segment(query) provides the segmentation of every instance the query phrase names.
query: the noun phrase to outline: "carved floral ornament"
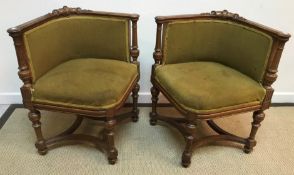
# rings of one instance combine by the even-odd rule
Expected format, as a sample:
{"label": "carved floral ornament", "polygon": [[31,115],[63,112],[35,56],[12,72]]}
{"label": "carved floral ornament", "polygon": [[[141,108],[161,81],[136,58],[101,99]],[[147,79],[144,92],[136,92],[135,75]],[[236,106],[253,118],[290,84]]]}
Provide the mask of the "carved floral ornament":
{"label": "carved floral ornament", "polygon": [[64,15],[77,14],[81,12],[82,10],[82,9],[78,7],[79,8],[70,8],[66,6],[63,6],[63,8],[53,10],[52,13],[49,13],[54,16],[57,15]]}
{"label": "carved floral ornament", "polygon": [[226,10],[222,10],[224,11],[212,11],[209,13],[203,13],[200,15],[209,15],[218,16],[229,17],[241,20],[246,20],[246,19],[240,16],[238,16],[240,15],[236,13],[232,13]]}

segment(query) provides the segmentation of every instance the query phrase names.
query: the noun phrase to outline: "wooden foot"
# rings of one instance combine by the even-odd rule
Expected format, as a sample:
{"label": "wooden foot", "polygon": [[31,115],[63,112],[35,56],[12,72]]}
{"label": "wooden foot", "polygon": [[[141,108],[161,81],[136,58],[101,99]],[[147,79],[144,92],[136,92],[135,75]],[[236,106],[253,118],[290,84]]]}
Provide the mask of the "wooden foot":
{"label": "wooden foot", "polygon": [[154,85],[151,89],[152,99],[151,97],[152,103],[152,112],[150,112],[150,125],[154,125],[152,126],[156,125],[157,121],[156,116],[157,118],[157,106],[159,91]]}
{"label": "wooden foot", "polygon": [[262,125],[260,124],[264,119],[265,115],[263,111],[261,110],[257,111],[256,110],[253,114],[253,119],[251,131],[249,136],[246,141],[244,148],[244,152],[247,153],[249,153],[253,151],[253,147],[256,146],[256,142],[255,138],[258,128]]}
{"label": "wooden foot", "polygon": [[116,123],[116,120],[112,119],[113,118],[108,118],[106,124],[105,130],[107,146],[107,151],[109,164],[115,164],[115,163],[117,160],[118,152],[116,148],[115,149],[114,140],[114,134],[113,130]]}
{"label": "wooden foot", "polygon": [[182,157],[182,163],[181,163],[184,168],[188,168],[190,166],[191,162],[192,153],[190,152],[183,152]]}
{"label": "wooden foot", "polygon": [[41,116],[39,111],[35,110],[31,110],[28,116],[30,120],[32,123],[32,127],[34,128],[37,139],[36,143],[35,144],[36,148],[38,149],[38,153],[41,155],[45,155],[48,151],[46,144],[46,142],[44,138],[42,133],[41,126],[40,118]]}
{"label": "wooden foot", "polygon": [[150,118],[150,125],[155,126],[157,123],[156,115],[157,116],[155,113],[150,112],[150,116],[149,114]]}
{"label": "wooden foot", "polygon": [[187,123],[186,126],[185,125],[187,131],[189,135],[185,137],[186,141],[186,144],[185,149],[182,155],[182,166],[186,168],[191,164],[191,159],[192,155],[193,145],[195,138],[195,132],[196,128],[194,124],[190,123]]}
{"label": "wooden foot", "polygon": [[133,108],[132,112],[133,112],[132,120],[133,122],[137,122],[139,117],[138,118],[139,113],[138,104],[138,92],[140,88],[139,84],[137,83],[132,92],[133,104]]}
{"label": "wooden foot", "polygon": [[108,154],[108,160],[109,164],[114,165],[116,163],[118,154],[118,152],[115,148],[111,150],[108,152],[109,156]]}

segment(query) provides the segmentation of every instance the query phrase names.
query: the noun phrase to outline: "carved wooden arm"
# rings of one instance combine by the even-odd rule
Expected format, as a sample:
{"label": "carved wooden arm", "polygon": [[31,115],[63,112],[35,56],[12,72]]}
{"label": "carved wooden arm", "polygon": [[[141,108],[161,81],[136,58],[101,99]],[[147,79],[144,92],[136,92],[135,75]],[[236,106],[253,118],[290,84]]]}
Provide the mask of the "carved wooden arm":
{"label": "carved wooden arm", "polygon": [[263,79],[262,84],[263,86],[266,90],[266,94],[262,104],[262,109],[264,110],[269,108],[271,103],[272,96],[274,92],[274,90],[272,87],[272,85],[276,80],[278,76],[277,74],[278,70],[277,70],[280,60],[281,56],[285,43],[289,40],[290,36],[291,35],[287,35],[283,37],[275,37],[273,38],[274,40],[272,48],[270,55],[265,73]]}
{"label": "carved wooden arm", "polygon": [[18,74],[20,78],[23,82],[24,83],[22,87],[20,88],[23,99],[23,103],[26,108],[31,109],[32,109],[31,97],[32,85],[32,74],[29,68],[28,59],[24,43],[23,36],[21,32],[13,32],[11,31],[15,29],[9,29],[8,31],[10,36],[12,37],[14,42],[17,57],[19,68],[18,66],[19,71]]}
{"label": "carved wooden arm", "polygon": [[137,59],[139,55],[138,43],[137,38],[137,26],[138,16],[137,18],[133,18],[131,19],[132,23],[132,44],[130,52],[132,58],[132,62],[135,62],[133,63],[137,62]]}
{"label": "carved wooden arm", "polygon": [[156,63],[152,65],[151,76],[151,82],[153,82],[154,77],[154,73],[156,66],[160,65],[161,64],[162,64],[163,53],[162,52],[162,28],[163,24],[157,20],[157,18],[155,18],[156,20],[157,26],[156,37],[156,41],[155,48],[153,53],[153,57],[155,62]]}
{"label": "carved wooden arm", "polygon": [[140,63],[137,59],[139,55],[138,43],[137,30],[137,23],[139,16],[139,15],[135,17],[134,17],[131,19],[132,23],[132,45],[130,50],[130,54],[132,58],[131,63],[132,61],[132,63],[137,65],[138,75],[139,73],[139,79],[140,77]]}
{"label": "carved wooden arm", "polygon": [[162,62],[163,55],[162,50],[162,26],[164,25],[156,20],[157,24],[156,39],[155,52],[154,50],[153,57],[155,61],[155,64],[161,64]]}

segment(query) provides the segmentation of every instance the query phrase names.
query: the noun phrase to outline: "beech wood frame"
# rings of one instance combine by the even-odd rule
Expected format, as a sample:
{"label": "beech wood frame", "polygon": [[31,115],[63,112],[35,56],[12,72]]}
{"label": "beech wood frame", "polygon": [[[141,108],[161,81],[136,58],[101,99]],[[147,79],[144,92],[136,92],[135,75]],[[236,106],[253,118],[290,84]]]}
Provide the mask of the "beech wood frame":
{"label": "beech wood frame", "polygon": [[[226,9],[222,11],[213,11],[210,13],[170,16],[157,16],[155,20],[157,24],[156,41],[155,49],[153,56],[155,63],[152,67],[151,81],[153,86],[151,89],[152,99],[152,112],[150,112],[150,125],[156,125],[158,119],[170,124],[179,130],[185,138],[186,145],[182,155],[182,166],[187,167],[190,165],[193,148],[194,148],[209,144],[216,141],[233,141],[244,145],[244,153],[250,153],[256,144],[255,136],[262,120],[264,119],[265,115],[263,111],[269,108],[274,90],[271,86],[277,78],[277,69],[284,46],[289,39],[290,35],[248,20],[242,17],[237,14],[228,12]],[[210,112],[202,113],[191,113],[180,106],[161,85],[160,83],[156,81],[154,76],[156,67],[163,64],[163,45],[162,41],[164,36],[163,26],[170,22],[182,20],[189,20],[187,19],[198,20],[218,20],[229,21],[253,28],[257,30],[265,33],[272,37],[273,42],[265,73],[262,82],[262,84],[266,91],[265,97],[263,101],[260,105],[246,106],[229,110],[225,110],[215,113]],[[224,130],[215,123],[213,119],[246,112],[250,112],[253,111],[253,119],[251,131],[248,138],[243,138],[230,133]],[[160,92],[163,94],[184,117],[185,118],[176,118],[164,116],[157,113],[157,108],[158,96]],[[199,139],[196,137],[196,130],[195,122],[198,120],[205,120],[210,127],[218,134],[214,135],[208,136]]]}
{"label": "beech wood frame", "polygon": [[[137,22],[139,18],[138,14],[115,13],[109,12],[102,12],[87,10],[83,10],[80,8],[70,8],[65,6],[62,8],[54,10],[50,13],[18,26],[8,29],[8,33],[13,39],[16,51],[19,67],[18,75],[23,82],[23,86],[20,88],[23,100],[24,107],[29,110],[29,118],[32,122],[32,125],[35,131],[37,138],[35,145],[40,155],[45,155],[49,150],[60,146],[72,144],[79,144],[81,143],[95,146],[106,151],[108,155],[108,160],[110,164],[115,164],[118,154],[114,142],[114,127],[122,121],[131,117],[133,122],[137,122],[139,113],[138,106],[138,99],[140,68],[137,59],[139,55],[137,36]],[[131,84],[120,103],[112,108],[105,110],[92,110],[75,107],[71,107],[54,104],[38,103],[31,100],[32,80],[32,72],[28,62],[28,57],[24,42],[24,33],[51,20],[64,17],[77,16],[79,15],[86,16],[93,16],[116,17],[129,20],[129,43],[131,59],[130,64],[134,64],[137,65],[138,71],[138,75],[134,81]],[[77,114],[77,118],[70,128],[56,136],[48,139],[44,139],[41,129],[40,114],[39,110],[57,111],[57,112]],[[80,126],[84,118],[88,118],[100,121],[104,123],[105,127],[100,133],[100,138],[83,134],[74,134],[75,130]],[[132,91],[133,104],[132,111],[119,115],[115,115],[118,110],[123,107],[124,103]]]}

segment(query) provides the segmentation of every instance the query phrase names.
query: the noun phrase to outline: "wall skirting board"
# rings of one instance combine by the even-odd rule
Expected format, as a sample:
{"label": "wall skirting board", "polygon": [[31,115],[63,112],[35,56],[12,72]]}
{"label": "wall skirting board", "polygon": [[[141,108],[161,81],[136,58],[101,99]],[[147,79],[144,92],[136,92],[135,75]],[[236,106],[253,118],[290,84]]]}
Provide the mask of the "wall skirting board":
{"label": "wall skirting board", "polygon": [[275,92],[273,96],[272,101],[274,103],[294,103],[294,92]]}
{"label": "wall skirting board", "polygon": [[[21,104],[22,102],[21,94],[16,92],[11,92],[13,93],[0,93],[0,104]],[[273,97],[272,100],[273,103],[294,103],[294,92],[275,92]],[[151,93],[149,92],[139,92],[139,103],[145,103],[143,104],[150,103],[151,103]],[[159,102],[168,102],[163,98],[165,97],[160,96],[160,98]]]}
{"label": "wall skirting board", "polygon": [[22,98],[20,92],[10,92],[8,93],[0,93],[0,104],[21,104],[22,102]]}

